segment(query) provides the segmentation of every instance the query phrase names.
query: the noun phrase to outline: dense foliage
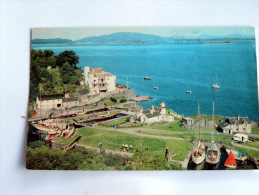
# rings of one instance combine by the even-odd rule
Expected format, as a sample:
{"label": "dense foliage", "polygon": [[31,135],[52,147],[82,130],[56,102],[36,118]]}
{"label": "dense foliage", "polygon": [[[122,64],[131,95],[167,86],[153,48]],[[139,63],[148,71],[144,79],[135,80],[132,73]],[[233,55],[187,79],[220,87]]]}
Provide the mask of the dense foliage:
{"label": "dense foliage", "polygon": [[102,153],[100,154],[94,151],[83,149],[78,148],[66,151],[56,150],[51,149],[47,146],[43,146],[39,141],[28,144],[26,156],[26,166],[28,169],[45,170],[177,170],[182,169],[176,165],[168,165],[163,155],[158,155],[149,151],[139,151],[135,153],[131,159],[122,156],[117,154],[116,155],[109,153]]}
{"label": "dense foliage", "polygon": [[73,94],[77,88],[81,88],[84,86],[80,86],[80,81],[82,74],[82,70],[76,66],[79,62],[79,58],[74,51],[65,51],[56,56],[52,50],[43,50],[45,51],[39,50],[37,51],[33,49],[31,51],[31,61],[30,84],[30,102],[35,101],[36,97],[40,95],[48,95],[59,94],[68,92]]}

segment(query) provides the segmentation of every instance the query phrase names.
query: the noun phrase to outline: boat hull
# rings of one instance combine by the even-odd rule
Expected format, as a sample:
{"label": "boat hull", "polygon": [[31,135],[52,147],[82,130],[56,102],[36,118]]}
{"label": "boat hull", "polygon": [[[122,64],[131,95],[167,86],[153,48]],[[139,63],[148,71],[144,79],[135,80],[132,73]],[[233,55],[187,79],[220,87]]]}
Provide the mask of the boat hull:
{"label": "boat hull", "polygon": [[205,159],[205,148],[203,144],[201,143],[199,143],[198,146],[195,147],[192,152],[192,162],[197,165],[202,163]]}
{"label": "boat hull", "polygon": [[220,150],[217,144],[213,142],[212,142],[210,146],[208,148],[206,154],[206,163],[213,165],[217,164],[219,162],[220,158]]}
{"label": "boat hull", "polygon": [[[232,152],[234,156],[235,159],[239,161],[244,162],[246,160],[247,160],[248,157],[246,155],[240,156],[238,156],[238,151],[232,150]],[[230,151],[231,150],[227,149],[226,150],[229,156]]]}

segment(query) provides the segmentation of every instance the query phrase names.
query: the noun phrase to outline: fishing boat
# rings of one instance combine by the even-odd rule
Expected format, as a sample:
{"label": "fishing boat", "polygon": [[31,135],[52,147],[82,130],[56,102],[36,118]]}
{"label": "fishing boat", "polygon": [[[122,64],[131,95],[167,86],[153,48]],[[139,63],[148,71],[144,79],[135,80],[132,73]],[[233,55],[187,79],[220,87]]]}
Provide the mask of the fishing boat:
{"label": "fishing boat", "polygon": [[244,162],[246,160],[247,160],[248,157],[243,153],[238,151],[227,149],[226,148],[226,152],[227,152],[229,156],[231,150],[233,154],[235,159],[239,161]]}
{"label": "fishing boat", "polygon": [[213,85],[212,83],[212,88],[216,89],[220,89],[220,85],[216,84],[218,83],[217,79],[217,75],[216,77],[216,81]]}
{"label": "fishing boat", "polygon": [[[192,155],[191,153],[193,163],[197,165],[198,164],[202,163],[205,159],[205,148],[202,142],[201,143],[200,123],[199,121],[199,131],[197,137],[197,141],[192,151]],[[199,103],[198,106],[198,119],[200,122],[200,112]]]}
{"label": "fishing boat", "polygon": [[151,80],[151,77],[144,77],[145,80]]}
{"label": "fishing boat", "polygon": [[[220,158],[220,150],[219,146],[215,143],[214,138],[214,128],[212,128],[212,134],[211,132],[212,138],[212,139],[211,143],[208,148],[206,154],[206,162],[209,164],[217,164],[219,162]],[[214,100],[213,102],[213,109],[212,120],[214,126]]]}
{"label": "fishing boat", "polygon": [[224,164],[225,166],[231,169],[236,169],[237,165],[236,160],[235,160],[233,152],[232,153],[231,149],[228,157],[225,163]]}

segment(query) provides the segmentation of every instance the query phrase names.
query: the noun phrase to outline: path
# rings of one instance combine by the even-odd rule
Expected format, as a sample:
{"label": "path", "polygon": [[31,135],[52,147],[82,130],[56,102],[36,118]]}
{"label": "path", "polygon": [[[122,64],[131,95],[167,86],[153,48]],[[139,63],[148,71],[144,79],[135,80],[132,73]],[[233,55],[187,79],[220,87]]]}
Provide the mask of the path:
{"label": "path", "polygon": [[255,148],[253,147],[240,144],[233,143],[232,145],[243,148],[252,150],[259,151],[259,149],[257,148]]}

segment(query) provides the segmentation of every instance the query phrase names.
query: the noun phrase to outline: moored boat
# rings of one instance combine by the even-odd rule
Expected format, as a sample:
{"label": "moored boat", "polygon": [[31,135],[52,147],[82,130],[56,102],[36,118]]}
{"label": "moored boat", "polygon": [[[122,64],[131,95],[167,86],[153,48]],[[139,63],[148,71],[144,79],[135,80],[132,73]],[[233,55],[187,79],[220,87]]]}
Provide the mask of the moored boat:
{"label": "moored boat", "polygon": [[240,161],[244,162],[248,157],[243,153],[238,151],[227,149],[226,148],[226,152],[227,152],[229,156],[231,150],[233,154],[235,159],[239,161]]}
{"label": "moored boat", "polygon": [[217,164],[219,162],[220,158],[220,149],[216,143],[215,142],[211,142],[211,145],[208,147],[206,155],[206,162],[209,164]]}
{"label": "moored boat", "polygon": [[191,94],[191,92],[192,91],[188,90],[185,92]]}
{"label": "moored boat", "polygon": [[[202,163],[205,159],[205,148],[202,142],[201,143],[200,127],[200,123],[199,126],[199,131],[197,136],[198,136],[196,144],[193,149],[191,154],[193,163],[197,165],[198,164]],[[200,108],[198,103],[198,117],[200,121]]]}
{"label": "moored boat", "polygon": [[144,77],[145,80],[151,80],[151,77]]}
{"label": "moored boat", "polygon": [[[219,162],[220,158],[220,149],[218,145],[214,142],[214,129],[213,127],[212,129],[212,133],[211,131],[212,139],[211,143],[207,150],[206,155],[206,162],[209,164],[217,164]],[[214,102],[213,100],[212,119],[213,126],[214,128]]]}
{"label": "moored boat", "polygon": [[231,169],[236,169],[237,165],[236,160],[235,160],[233,152],[232,153],[231,149],[228,157],[225,163],[224,164],[225,166]]}

